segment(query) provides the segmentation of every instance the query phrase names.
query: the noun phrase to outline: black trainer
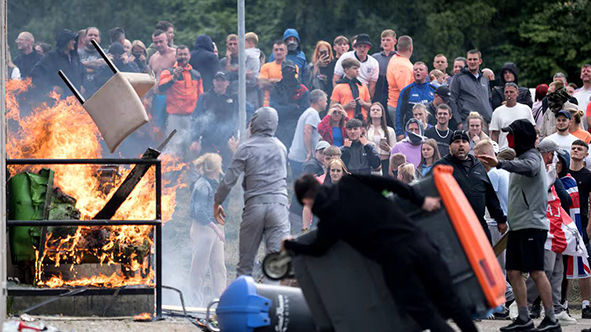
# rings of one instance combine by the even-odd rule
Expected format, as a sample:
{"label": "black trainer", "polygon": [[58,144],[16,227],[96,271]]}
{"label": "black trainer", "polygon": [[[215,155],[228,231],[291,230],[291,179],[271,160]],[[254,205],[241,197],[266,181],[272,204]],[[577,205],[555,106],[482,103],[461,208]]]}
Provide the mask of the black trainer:
{"label": "black trainer", "polygon": [[518,317],[517,319],[516,319],[510,324],[506,326],[500,328],[500,331],[504,332],[521,331],[533,331],[534,329],[534,325],[533,320],[530,319],[526,321],[523,320]]}
{"label": "black trainer", "polygon": [[535,319],[540,318],[541,314],[541,305],[539,304],[535,304],[535,303],[531,306],[530,310],[530,314],[529,315],[531,319]]}
{"label": "black trainer", "polygon": [[582,309],[582,318],[587,319],[591,318],[591,306],[588,306]]}
{"label": "black trainer", "polygon": [[557,320],[551,321],[549,317],[545,317],[535,330],[535,331],[556,332],[562,331],[560,324]]}
{"label": "black trainer", "polygon": [[494,312],[494,314],[493,314],[495,319],[501,319],[501,320],[505,319],[509,319],[509,315],[510,313],[508,308],[504,306],[503,306],[501,311],[499,312]]}

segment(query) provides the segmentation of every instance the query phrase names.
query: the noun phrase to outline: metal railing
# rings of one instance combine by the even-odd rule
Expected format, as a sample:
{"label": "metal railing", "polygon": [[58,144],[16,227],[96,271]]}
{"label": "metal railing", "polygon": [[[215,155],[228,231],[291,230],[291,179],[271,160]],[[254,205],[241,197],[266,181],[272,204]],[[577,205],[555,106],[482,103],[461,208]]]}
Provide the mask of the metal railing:
{"label": "metal railing", "polygon": [[[116,226],[134,225],[153,226],[155,230],[154,248],[155,262],[154,268],[155,278],[155,285],[133,286],[128,286],[112,288],[100,287],[96,288],[91,287],[71,295],[77,296],[108,295],[118,294],[125,295],[146,295],[155,294],[155,316],[158,320],[162,314],[162,222],[161,189],[162,183],[161,174],[162,168],[160,159],[142,159],[138,158],[120,159],[104,158],[106,159],[7,159],[6,165],[69,165],[76,164],[99,165],[147,165],[155,167],[155,219],[149,220],[104,220],[99,219],[87,220],[7,220],[6,227],[27,226]],[[8,296],[58,296],[66,294],[76,288],[8,288]]]}

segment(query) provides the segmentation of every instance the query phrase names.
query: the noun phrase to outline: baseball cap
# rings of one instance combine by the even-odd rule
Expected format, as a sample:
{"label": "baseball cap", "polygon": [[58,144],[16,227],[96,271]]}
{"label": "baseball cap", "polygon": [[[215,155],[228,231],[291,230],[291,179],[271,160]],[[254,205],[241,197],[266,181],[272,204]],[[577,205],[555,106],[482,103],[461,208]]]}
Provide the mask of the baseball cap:
{"label": "baseball cap", "polygon": [[227,80],[226,74],[223,72],[219,71],[215,74],[214,79],[220,79]]}
{"label": "baseball cap", "polygon": [[450,144],[455,141],[458,140],[463,140],[470,141],[467,131],[463,130],[455,130],[452,134],[450,140]]}
{"label": "baseball cap", "polygon": [[553,140],[546,137],[538,144],[538,149],[541,153],[552,152],[557,151],[559,148],[558,144]]}
{"label": "baseball cap", "polygon": [[329,147],[331,145],[326,141],[322,140],[318,142],[315,147],[315,151],[323,150]]}
{"label": "baseball cap", "polygon": [[436,89],[435,94],[441,97],[442,99],[447,100],[451,97],[451,93],[448,87],[446,86],[440,86]]}
{"label": "baseball cap", "polygon": [[572,117],[570,112],[566,110],[563,109],[558,112],[557,111],[556,117],[560,116],[558,115],[562,115],[564,116],[568,119],[572,119],[570,118]]}

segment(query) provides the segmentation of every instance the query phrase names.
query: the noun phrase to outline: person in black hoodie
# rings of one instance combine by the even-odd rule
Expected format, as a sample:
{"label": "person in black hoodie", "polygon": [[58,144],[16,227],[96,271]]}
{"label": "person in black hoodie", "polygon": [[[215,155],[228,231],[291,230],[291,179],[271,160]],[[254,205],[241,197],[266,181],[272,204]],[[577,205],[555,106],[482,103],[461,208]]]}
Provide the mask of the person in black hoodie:
{"label": "person in black hoodie", "polygon": [[214,51],[213,42],[210,36],[206,35],[200,35],[195,38],[194,49],[191,53],[190,65],[201,74],[204,91],[209,91],[213,86],[213,78],[219,70],[219,60],[213,51]]}
{"label": "person in black hoodie", "polygon": [[232,152],[229,144],[231,137],[238,138],[237,132],[238,124],[238,104],[237,97],[230,92],[229,85],[230,83],[225,72],[217,72],[214,77],[212,90],[206,92],[199,97],[193,116],[195,125],[194,133],[201,137],[201,152],[213,152],[222,155],[224,170],[228,167],[232,157]]}
{"label": "person in black hoodie", "polygon": [[282,64],[282,77],[280,81],[274,84],[270,92],[270,106],[276,110],[279,116],[279,124],[277,129],[276,136],[286,147],[289,147],[292,141],[299,117],[310,105],[310,93],[306,87],[298,81],[296,75],[297,71],[295,63],[285,59]]}
{"label": "person in black hoodie", "polygon": [[423,329],[430,329],[434,331],[453,331],[447,324],[443,317],[451,317],[462,331],[477,331],[468,313],[453,290],[451,276],[436,247],[422,230],[401,211],[399,207],[382,194],[383,189],[397,194],[427,211],[434,211],[440,207],[440,198],[424,197],[407,185],[396,180],[377,176],[353,174],[342,178],[337,184],[326,186],[320,185],[313,175],[307,174],[295,182],[295,192],[299,202],[309,208],[319,219],[316,241],[308,245],[289,240],[284,241],[284,248],[297,254],[320,256],[338,240],[343,240],[363,255],[381,265],[386,283],[396,303]]}
{"label": "person in black hoodie", "polygon": [[497,222],[500,234],[502,234],[507,230],[506,217],[501,207],[495,191],[484,167],[477,158],[470,154],[470,140],[467,131],[457,130],[451,135],[450,146],[450,153],[438,161],[433,165],[448,165],[453,167],[453,176],[464,193],[479,220],[488,239],[492,242],[488,225],[484,218],[485,212],[485,208],[488,208],[490,214]]}
{"label": "person in black hoodie", "polygon": [[[493,112],[497,107],[501,106],[503,101],[505,100],[504,95],[504,88],[506,83],[512,82],[518,85],[518,69],[514,63],[508,62],[503,65],[500,72],[499,85],[493,88],[492,92],[491,101]],[[531,94],[528,88],[524,87],[518,87],[518,93],[517,102],[523,104],[527,105],[531,108],[533,104]]]}
{"label": "person in black hoodie", "polygon": [[35,88],[35,94],[44,95],[56,87],[60,88],[56,91],[63,95],[67,96],[71,95],[71,91],[56,73],[61,69],[71,82],[73,86],[80,91],[85,70],[78,56],[77,49],[77,34],[67,29],[63,29],[57,33],[56,38],[57,43],[56,49],[51,51],[40,60],[33,68],[31,72],[32,81]]}

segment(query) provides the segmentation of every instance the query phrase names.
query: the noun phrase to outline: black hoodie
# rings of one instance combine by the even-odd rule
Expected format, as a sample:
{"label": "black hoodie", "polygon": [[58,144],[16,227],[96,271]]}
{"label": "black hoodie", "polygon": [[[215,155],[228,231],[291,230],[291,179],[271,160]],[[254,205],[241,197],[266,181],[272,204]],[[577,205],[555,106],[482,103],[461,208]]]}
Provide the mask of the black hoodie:
{"label": "black hoodie", "polygon": [[[491,102],[493,110],[502,105],[502,103],[505,99],[504,94],[504,87],[507,82],[505,80],[503,74],[507,71],[512,72],[515,78],[513,82],[518,85],[518,70],[515,64],[510,62],[504,64],[500,71],[499,75],[499,79],[500,85],[493,88],[491,99]],[[533,104],[531,94],[528,88],[523,87],[519,87],[518,90],[519,94],[517,98],[517,102],[519,103],[528,105],[531,108]]]}
{"label": "black hoodie", "polygon": [[54,86],[58,86],[62,88],[66,96],[71,94],[70,90],[58,75],[57,71],[62,70],[74,86],[79,90],[81,88],[83,76],[85,72],[84,68],[80,61],[77,51],[77,41],[74,47],[74,49],[67,54],[62,50],[70,40],[77,40],[77,35],[68,29],[63,29],[56,34],[57,47],[42,58],[32,69],[31,74],[32,80],[35,87],[36,93],[45,94],[51,90]]}
{"label": "black hoodie", "polygon": [[201,74],[204,91],[209,91],[213,85],[213,77],[219,70],[219,60],[213,51],[213,42],[210,36],[206,35],[200,35],[195,38],[194,48],[191,54],[190,65]]}

